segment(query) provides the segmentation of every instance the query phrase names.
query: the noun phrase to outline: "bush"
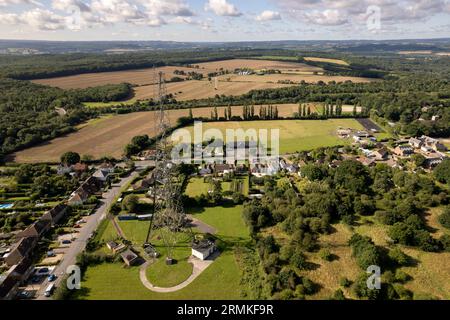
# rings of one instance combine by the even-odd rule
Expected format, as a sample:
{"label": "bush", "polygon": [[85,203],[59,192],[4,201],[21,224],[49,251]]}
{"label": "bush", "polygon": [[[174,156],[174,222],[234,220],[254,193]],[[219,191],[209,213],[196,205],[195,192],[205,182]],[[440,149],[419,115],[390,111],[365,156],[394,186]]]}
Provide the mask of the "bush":
{"label": "bush", "polygon": [[319,255],[322,260],[328,261],[332,261],[332,258],[333,256],[329,249],[324,248],[319,251]]}
{"label": "bush", "polygon": [[447,207],[444,211],[439,217],[439,221],[442,226],[450,229],[450,207]]}
{"label": "bush", "polygon": [[307,268],[307,263],[305,255],[300,251],[298,249],[292,256],[290,259],[290,264],[295,267],[299,269],[303,270]]}
{"label": "bush", "polygon": [[345,296],[342,290],[341,289],[337,289],[331,298],[331,300],[346,300]]}
{"label": "bush", "polygon": [[352,281],[345,277],[342,277],[339,282],[341,287],[347,288],[351,286],[352,282]]}
{"label": "bush", "polygon": [[389,251],[388,255],[390,259],[394,261],[396,265],[401,266],[405,266],[409,264],[410,258],[409,256],[408,256],[404,253],[397,247]]}
{"label": "bush", "polygon": [[442,235],[439,240],[441,244],[444,251],[450,252],[450,235]]}
{"label": "bush", "polygon": [[410,280],[411,278],[411,276],[406,273],[405,272],[401,270],[397,270],[395,274],[395,281],[402,283],[404,283]]}

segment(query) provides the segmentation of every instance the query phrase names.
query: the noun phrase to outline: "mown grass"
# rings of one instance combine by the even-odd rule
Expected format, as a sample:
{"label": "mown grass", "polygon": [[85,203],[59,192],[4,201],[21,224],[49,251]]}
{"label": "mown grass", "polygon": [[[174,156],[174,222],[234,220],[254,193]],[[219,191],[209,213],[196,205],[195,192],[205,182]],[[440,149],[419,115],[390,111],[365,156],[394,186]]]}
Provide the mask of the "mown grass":
{"label": "mown grass", "polygon": [[[290,153],[301,151],[312,150],[321,147],[327,147],[350,144],[350,140],[340,139],[337,135],[337,129],[340,127],[362,130],[363,126],[353,119],[330,119],[328,120],[284,120],[262,121],[226,122],[203,123],[203,130],[213,129],[219,129],[222,133],[223,137],[226,137],[225,133],[227,129],[241,129],[245,130],[254,129],[258,130],[263,129],[269,130],[269,139],[268,143],[270,148],[272,148],[272,142],[270,138],[270,131],[279,129],[279,148],[281,154]],[[188,129],[193,135],[193,126]],[[204,138],[207,140],[208,136]]]}
{"label": "mown grass", "polygon": [[[241,299],[240,280],[240,272],[232,249],[235,245],[248,242],[250,238],[248,231],[241,217],[242,206],[234,207],[221,207],[201,209],[191,209],[190,213],[194,214],[197,219],[209,224],[218,230],[217,237],[226,244],[222,253],[194,282],[181,290],[171,293],[155,293],[144,287],[140,280],[138,267],[125,268],[122,263],[101,264],[89,267],[84,275],[81,289],[75,298],[79,299],[100,300],[109,300],[113,299],[126,300],[161,300],[165,299],[172,300],[200,300],[204,299],[219,300]],[[162,264],[164,260],[164,251],[161,249],[162,256],[155,269],[147,273],[150,279],[161,285],[173,285],[187,275],[187,271],[181,260],[179,266],[175,266],[176,272],[166,272],[169,267]],[[144,222],[134,221],[119,222],[126,236],[140,243],[143,238],[148,224]],[[187,250],[181,242],[181,247],[174,250],[174,256],[179,257],[180,260],[187,256]]]}

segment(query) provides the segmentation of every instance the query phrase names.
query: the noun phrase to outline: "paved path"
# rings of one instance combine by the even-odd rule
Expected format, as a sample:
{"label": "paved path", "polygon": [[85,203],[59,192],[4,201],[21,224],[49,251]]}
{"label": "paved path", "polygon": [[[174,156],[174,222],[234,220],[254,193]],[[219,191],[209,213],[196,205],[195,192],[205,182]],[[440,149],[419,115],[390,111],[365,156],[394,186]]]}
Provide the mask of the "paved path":
{"label": "paved path", "polygon": [[[121,180],[120,183],[116,184],[104,194],[101,204],[90,217],[86,224],[80,229],[76,240],[72,242],[64,255],[63,259],[53,272],[58,277],[54,286],[65,285],[60,283],[68,267],[76,264],[76,257],[85,249],[86,245],[89,240],[91,235],[97,228],[100,223],[106,216],[108,209],[120,194],[123,187],[134,179],[139,174],[135,170],[131,175]],[[50,298],[44,296],[44,292],[48,284],[46,279],[37,294],[37,300],[49,300]]]}
{"label": "paved path", "polygon": [[114,217],[113,218],[112,216],[111,221],[113,224],[114,228],[115,228],[117,233],[122,239],[126,240],[125,234],[124,233],[120,226]]}
{"label": "paved path", "polygon": [[193,215],[189,214],[188,213],[187,217],[192,220],[192,227],[196,227],[203,233],[216,234],[217,232],[217,230],[213,227],[195,218]]}
{"label": "paved path", "polygon": [[145,287],[154,292],[162,293],[166,293],[175,292],[180,290],[186,287],[190,284],[205,270],[209,267],[220,254],[221,253],[217,252],[211,257],[207,260],[203,261],[192,256],[189,258],[188,263],[193,264],[193,271],[190,277],[183,282],[175,286],[167,288],[163,288],[155,286],[148,280],[146,274],[147,268],[151,266],[154,261],[149,261],[142,265],[140,269],[140,278]]}

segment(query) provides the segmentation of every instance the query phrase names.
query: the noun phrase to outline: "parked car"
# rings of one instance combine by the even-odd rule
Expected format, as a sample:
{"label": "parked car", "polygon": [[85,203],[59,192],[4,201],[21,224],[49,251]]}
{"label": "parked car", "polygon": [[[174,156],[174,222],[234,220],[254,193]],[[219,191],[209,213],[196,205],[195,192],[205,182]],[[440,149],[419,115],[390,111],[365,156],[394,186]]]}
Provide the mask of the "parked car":
{"label": "parked car", "polygon": [[22,290],[24,291],[19,292],[17,296],[20,299],[28,299],[32,297],[32,293],[28,291]]}
{"label": "parked car", "polygon": [[53,250],[51,250],[47,252],[47,257],[55,257],[56,255]]}
{"label": "parked car", "polygon": [[55,281],[57,277],[55,274],[50,274],[48,277],[48,281],[51,282]]}
{"label": "parked car", "polygon": [[70,244],[71,242],[71,240],[65,239],[67,240],[62,240],[62,244]]}
{"label": "parked car", "polygon": [[49,269],[45,267],[43,268],[42,268],[37,271],[37,274],[41,274],[39,275],[45,274],[49,272]]}
{"label": "parked car", "polygon": [[72,227],[77,229],[80,228],[82,227],[78,224],[76,224]]}

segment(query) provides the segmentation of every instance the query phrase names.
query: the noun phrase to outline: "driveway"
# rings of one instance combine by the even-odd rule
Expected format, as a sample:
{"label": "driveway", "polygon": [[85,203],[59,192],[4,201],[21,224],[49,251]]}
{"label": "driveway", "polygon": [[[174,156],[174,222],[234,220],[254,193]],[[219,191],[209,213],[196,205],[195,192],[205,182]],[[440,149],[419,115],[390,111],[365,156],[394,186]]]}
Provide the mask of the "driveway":
{"label": "driveway", "polygon": [[[56,267],[53,273],[58,277],[54,284],[57,286],[66,284],[61,282],[66,270],[69,266],[76,264],[76,258],[85,248],[90,236],[97,228],[99,224],[106,216],[107,210],[119,195],[123,186],[131,182],[134,178],[138,176],[138,172],[134,171],[130,176],[122,179],[120,183],[116,184],[104,194],[101,203],[94,213],[90,217],[77,234],[77,238],[71,243],[69,247],[65,249],[64,257],[60,264]],[[49,300],[50,298],[44,296],[44,292],[48,284],[46,279],[38,292],[37,300]]]}

